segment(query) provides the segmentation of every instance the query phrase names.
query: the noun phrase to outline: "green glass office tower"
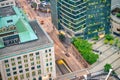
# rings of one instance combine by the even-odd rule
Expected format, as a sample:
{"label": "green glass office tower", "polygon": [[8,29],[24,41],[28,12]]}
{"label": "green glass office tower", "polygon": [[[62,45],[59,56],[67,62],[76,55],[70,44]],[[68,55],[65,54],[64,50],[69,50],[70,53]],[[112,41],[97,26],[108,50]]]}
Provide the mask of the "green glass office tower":
{"label": "green glass office tower", "polygon": [[63,29],[68,33],[72,35],[79,36],[85,38],[85,39],[90,38],[96,36],[104,35],[105,33],[109,33],[110,23],[110,14],[111,0],[51,0],[51,7],[52,21],[54,24],[59,30],[62,29]]}
{"label": "green glass office tower", "polygon": [[86,23],[87,24],[86,27],[85,31],[84,34],[85,32],[84,37],[86,38],[90,38],[96,36],[103,37],[105,33],[106,34],[109,33],[110,27],[110,16],[111,4],[111,0],[89,0],[87,4],[88,5],[87,10],[87,15],[86,20],[87,18]]}

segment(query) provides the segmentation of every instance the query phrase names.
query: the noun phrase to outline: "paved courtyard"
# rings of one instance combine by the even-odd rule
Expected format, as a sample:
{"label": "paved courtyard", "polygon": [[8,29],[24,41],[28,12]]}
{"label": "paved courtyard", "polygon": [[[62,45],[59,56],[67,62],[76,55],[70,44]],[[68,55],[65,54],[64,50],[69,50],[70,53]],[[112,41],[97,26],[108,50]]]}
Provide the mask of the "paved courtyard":
{"label": "paved courtyard", "polygon": [[[92,73],[98,71],[103,70],[105,64],[108,63],[112,65],[114,71],[119,75],[120,75],[120,58],[119,49],[116,47],[112,45],[106,44],[104,44],[104,39],[102,39],[98,41],[97,40],[95,44],[93,44],[93,49],[98,55],[99,53],[99,59],[96,63],[91,66],[90,72]],[[101,51],[101,55],[100,53]]]}

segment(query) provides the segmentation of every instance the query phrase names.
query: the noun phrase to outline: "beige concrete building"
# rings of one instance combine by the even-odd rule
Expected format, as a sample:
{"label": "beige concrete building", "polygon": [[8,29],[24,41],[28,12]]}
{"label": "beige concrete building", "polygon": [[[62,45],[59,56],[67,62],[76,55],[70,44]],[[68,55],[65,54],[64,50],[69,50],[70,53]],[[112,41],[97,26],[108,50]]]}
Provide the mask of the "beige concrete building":
{"label": "beige concrete building", "polygon": [[14,6],[9,6],[1,8],[0,9],[0,31],[0,80],[51,80],[55,78],[56,76],[55,60],[54,49],[54,44],[50,37],[48,35],[42,28],[36,20],[32,21],[29,21],[22,10]]}

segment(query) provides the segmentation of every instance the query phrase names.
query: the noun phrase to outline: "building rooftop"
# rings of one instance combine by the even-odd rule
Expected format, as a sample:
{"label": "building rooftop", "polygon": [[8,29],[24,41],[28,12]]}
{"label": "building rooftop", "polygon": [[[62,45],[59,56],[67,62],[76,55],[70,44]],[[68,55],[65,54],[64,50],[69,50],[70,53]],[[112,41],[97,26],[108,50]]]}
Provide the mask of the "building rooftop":
{"label": "building rooftop", "polygon": [[13,8],[11,7],[13,6],[8,6],[0,8],[0,17],[2,17],[14,15],[16,14]]}
{"label": "building rooftop", "polygon": [[43,48],[48,47],[52,45],[53,47],[53,42],[43,29],[41,27],[38,23],[37,21],[30,21],[30,23],[29,21],[30,25],[36,34],[38,38],[38,39],[33,41],[27,42],[20,44],[8,47],[7,47],[0,49],[0,59],[7,58],[11,56],[18,55],[33,51]]}
{"label": "building rooftop", "polygon": [[[15,35],[17,39],[17,37],[19,38],[19,42],[15,42],[18,43],[22,43],[38,39],[38,37],[36,35],[28,22],[28,21],[25,15],[22,10],[14,6],[7,6],[9,7],[0,8],[3,12],[1,12],[1,16],[2,16],[0,19],[0,38],[1,36],[0,41],[0,48],[7,47],[5,46],[10,46],[8,42],[9,41],[11,41],[6,37],[10,36],[14,36],[15,38]],[[9,43],[12,44],[12,42],[14,43],[13,41]],[[14,37],[10,37],[8,38],[12,38]],[[11,28],[13,27],[14,29]],[[6,43],[4,42],[7,41]]]}
{"label": "building rooftop", "polygon": [[21,54],[36,50],[37,49],[44,48],[45,45],[45,48],[47,44],[47,47],[51,45],[48,45],[52,43],[53,46],[53,42],[52,41],[40,26],[37,22],[38,21],[29,21],[22,10],[14,6],[8,6],[10,7],[0,8],[2,11],[7,11],[5,12],[0,12],[0,16],[1,14],[2,16],[0,19],[0,59],[7,58],[5,57],[13,56],[19,54]]}

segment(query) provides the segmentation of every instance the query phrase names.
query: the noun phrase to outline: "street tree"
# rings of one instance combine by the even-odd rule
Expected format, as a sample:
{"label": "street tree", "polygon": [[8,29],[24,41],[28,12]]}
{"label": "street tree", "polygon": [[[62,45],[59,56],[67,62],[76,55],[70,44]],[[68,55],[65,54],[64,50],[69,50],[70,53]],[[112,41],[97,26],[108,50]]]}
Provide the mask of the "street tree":
{"label": "street tree", "polygon": [[107,64],[109,63],[105,64],[104,69],[105,72],[109,72],[110,68],[111,70],[112,68],[111,64]]}

